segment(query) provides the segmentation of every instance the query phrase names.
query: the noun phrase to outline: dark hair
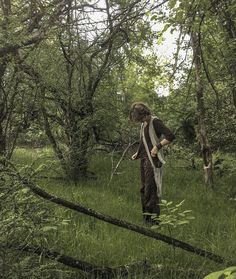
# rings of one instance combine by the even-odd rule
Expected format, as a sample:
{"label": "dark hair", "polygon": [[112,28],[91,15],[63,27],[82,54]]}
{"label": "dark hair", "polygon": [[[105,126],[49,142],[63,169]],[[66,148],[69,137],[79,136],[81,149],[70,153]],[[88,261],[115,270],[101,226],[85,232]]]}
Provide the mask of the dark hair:
{"label": "dark hair", "polygon": [[145,104],[141,102],[136,102],[132,104],[129,113],[129,117],[131,121],[138,122],[142,121],[145,116],[151,115],[151,112],[148,106]]}

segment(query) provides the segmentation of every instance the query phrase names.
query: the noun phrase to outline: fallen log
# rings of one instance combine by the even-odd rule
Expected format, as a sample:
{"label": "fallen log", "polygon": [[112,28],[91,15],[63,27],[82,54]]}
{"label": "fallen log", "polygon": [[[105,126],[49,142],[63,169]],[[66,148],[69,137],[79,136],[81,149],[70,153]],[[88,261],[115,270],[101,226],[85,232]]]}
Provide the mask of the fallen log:
{"label": "fallen log", "polygon": [[150,263],[149,265],[146,260],[141,262],[126,265],[113,268],[107,267],[98,266],[66,255],[40,247],[36,247],[34,246],[17,244],[0,245],[1,249],[5,248],[6,249],[12,249],[17,251],[35,254],[50,260],[54,260],[67,266],[78,269],[84,272],[88,273],[96,278],[106,279],[110,279],[114,278],[118,276],[126,277],[131,274],[135,273],[138,268],[142,267],[143,271],[147,272],[151,267]]}
{"label": "fallen log", "polygon": [[230,261],[220,256],[206,250],[199,248],[187,243],[154,231],[141,226],[136,225],[126,221],[118,219],[108,215],[105,215],[94,210],[83,206],[52,195],[43,190],[32,182],[25,178],[20,177],[23,184],[31,189],[34,193],[43,198],[49,201],[59,205],[95,218],[103,221],[129,230],[163,242],[186,251],[191,252],[202,257],[207,258],[213,261],[218,263],[222,263],[227,262],[229,265]]}

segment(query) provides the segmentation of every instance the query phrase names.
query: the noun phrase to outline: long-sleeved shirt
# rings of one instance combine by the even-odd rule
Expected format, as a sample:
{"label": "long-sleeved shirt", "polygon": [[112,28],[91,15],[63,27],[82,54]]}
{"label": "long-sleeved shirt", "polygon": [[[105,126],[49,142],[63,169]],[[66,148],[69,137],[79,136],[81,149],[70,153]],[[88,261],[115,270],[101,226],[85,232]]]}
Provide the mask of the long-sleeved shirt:
{"label": "long-sleeved shirt", "polygon": [[[171,142],[175,139],[175,135],[171,132],[169,128],[168,129],[160,119],[154,118],[153,121],[153,126],[155,131],[158,138],[161,138],[161,136],[165,139]],[[149,123],[145,126],[144,130],[144,134],[148,147],[150,153],[153,147],[149,134]],[[141,141],[138,148],[138,154],[136,158],[143,158],[148,157],[145,148],[143,141]],[[153,161],[155,166],[157,167],[161,167],[162,163],[159,161],[158,157],[153,157]]]}

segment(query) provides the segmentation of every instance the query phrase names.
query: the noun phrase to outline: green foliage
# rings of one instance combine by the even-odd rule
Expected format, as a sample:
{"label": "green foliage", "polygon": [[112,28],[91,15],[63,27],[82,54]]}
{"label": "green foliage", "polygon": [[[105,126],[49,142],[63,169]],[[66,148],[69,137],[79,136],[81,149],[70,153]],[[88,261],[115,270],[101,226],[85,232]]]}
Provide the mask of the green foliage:
{"label": "green foliage", "polygon": [[167,201],[162,199],[160,204],[161,210],[161,214],[159,217],[155,217],[155,215],[152,216],[153,220],[159,221],[159,225],[155,225],[151,227],[154,229],[158,229],[163,227],[164,226],[170,226],[174,228],[184,225],[189,224],[191,219],[192,220],[196,218],[189,214],[193,213],[192,212],[192,210],[184,210],[181,208],[184,202],[184,200],[179,203],[175,205],[174,206],[172,201]]}
{"label": "green foliage", "polygon": [[[218,109],[217,107],[212,107],[209,103],[207,111],[207,120],[206,122],[209,133],[209,139],[213,150],[221,150],[221,152],[229,152],[234,153],[236,150],[235,138],[236,130],[236,119],[235,108],[232,103],[232,102],[225,93],[221,95],[222,101],[226,103],[224,106]],[[230,93],[225,89],[228,95]]]}
{"label": "green foliage", "polygon": [[46,135],[45,134],[45,130],[44,132],[41,125],[40,125],[35,121],[36,122],[31,122],[31,124],[29,128],[24,131],[19,135],[18,142],[18,146],[28,146],[36,148],[38,147],[42,147],[48,144],[48,139]]}
{"label": "green foliage", "polygon": [[[192,146],[198,139],[194,136],[194,129],[197,123],[195,92],[195,81],[194,68],[192,64],[192,55],[190,37],[191,31],[196,31],[200,33],[201,37],[199,41],[201,49],[201,81],[204,94],[205,112],[205,122],[207,129],[207,134],[211,147],[213,151],[220,149],[229,152],[235,152],[235,136],[236,132],[235,111],[236,102],[235,83],[235,72],[236,66],[234,53],[235,49],[235,31],[235,8],[234,1],[229,1],[229,3],[222,1],[215,3],[207,0],[205,1],[168,1],[168,9],[164,8],[159,11],[154,13],[155,17],[153,19],[156,22],[164,22],[163,34],[169,28],[176,31],[177,41],[177,49],[173,60],[169,62],[169,67],[165,69],[165,73],[169,80],[170,94],[165,100],[163,107],[158,107],[161,114],[171,122],[173,127],[177,127],[179,143],[182,145]],[[189,138],[189,128],[186,133],[186,124],[191,124],[192,130]],[[176,86],[171,86],[173,81]],[[152,12],[150,16],[152,18]]]}
{"label": "green foliage", "polygon": [[[196,220],[182,229],[182,224],[186,223],[189,212],[181,211],[177,206],[169,203],[163,204],[162,228],[176,227],[175,233],[226,255],[233,253],[230,248],[235,238],[235,227],[231,219],[235,205],[235,158],[231,153],[235,152],[236,118],[235,108],[236,104],[235,1],[185,0],[181,1],[171,0],[161,7],[155,8],[156,1],[108,1],[111,18],[106,18],[102,24],[88,24],[91,15],[101,11],[97,8],[91,12],[93,4],[84,2],[75,7],[73,1],[66,7],[49,1],[0,1],[0,153],[10,158],[17,143],[40,147],[48,142],[48,137],[61,163],[61,168],[55,161],[51,150],[16,150],[16,160],[25,165],[20,172],[25,176],[35,179],[39,176],[62,176],[62,168],[69,177],[79,178],[83,166],[89,166],[97,172],[98,178],[95,182],[88,181],[76,186],[67,181],[40,180],[42,186],[74,200],[90,204],[97,208],[130,220],[140,222],[138,205],[139,197],[134,194],[133,184],[139,185],[138,176],[130,162],[126,161],[122,170],[124,177],[117,175],[110,187],[106,187],[110,176],[107,172],[111,167],[104,155],[92,160],[96,147],[120,150],[139,138],[138,127],[127,122],[129,106],[134,101],[145,101],[151,108],[154,114],[161,118],[177,135],[176,144],[168,150],[172,157],[166,180],[168,186],[165,190],[168,198],[174,202],[185,199],[188,207],[194,209]],[[166,249],[148,242],[139,249],[140,238],[136,240],[120,231],[62,210],[52,208],[34,197],[29,190],[21,185],[12,173],[0,173],[1,201],[0,234],[1,242],[17,241],[53,247],[55,239],[62,239],[61,251],[70,249],[70,253],[76,255],[78,251],[88,260],[117,264],[117,260],[124,263],[149,255],[155,261],[156,251],[160,251],[162,261],[166,263],[170,252]],[[201,33],[201,75],[205,106],[205,122],[210,145],[215,154],[213,158],[215,172],[217,176],[215,193],[204,192],[199,171],[199,157],[200,151],[195,130],[197,123],[194,68],[192,64],[192,54],[189,36],[193,30]],[[47,278],[53,275],[53,267],[31,256],[22,256],[18,253],[4,249],[1,253],[3,272],[9,277]],[[163,61],[155,47],[163,43],[165,32],[177,34],[175,60]],[[200,266],[198,261],[183,255],[177,259],[184,265],[184,258],[189,265]],[[158,96],[159,87],[169,88],[169,96]],[[224,232],[228,233],[226,246]],[[112,236],[118,233],[120,241]],[[225,209],[220,212],[219,205]],[[29,162],[37,157],[38,161]]]}
{"label": "green foliage", "polygon": [[226,175],[229,177],[234,175],[236,171],[235,160],[234,156],[222,152],[218,150],[218,151],[214,153],[213,158],[213,162],[216,175],[221,176]]}
{"label": "green foliage", "polygon": [[229,267],[221,271],[214,272],[210,274],[203,278],[206,279],[235,279],[236,277],[236,266],[231,266],[233,267]]}
{"label": "green foliage", "polygon": [[[139,279],[151,279],[157,276],[161,279],[171,278],[193,279],[202,278],[213,270],[217,270],[220,266],[213,262],[176,248],[174,252],[170,246],[101,221],[58,206],[49,205],[53,215],[58,218],[57,231],[53,229],[43,233],[47,235],[48,245],[55,250],[79,259],[99,265],[114,267],[137,262],[145,259],[153,265],[150,274],[137,273],[133,276]],[[176,158],[170,155],[165,166],[163,181],[163,198],[173,201],[171,207],[185,200],[181,211],[189,209],[194,212],[194,221],[186,225],[180,225],[176,227],[166,225],[161,228],[163,234],[169,234],[169,226],[173,237],[233,260],[236,252],[235,247],[235,201],[229,201],[228,197],[223,188],[224,186],[235,188],[236,176],[229,180],[227,176],[217,179],[214,192],[206,188],[201,178],[201,169],[178,168],[186,163],[181,157]],[[38,179],[37,184],[48,192],[73,202],[82,204],[103,213],[143,226],[142,212],[140,202],[140,195],[139,191],[140,185],[139,162],[124,159],[118,170],[118,174],[114,176],[112,181],[109,185],[111,166],[110,156],[97,151],[90,162],[90,169],[99,174],[96,180],[84,180],[79,183],[75,184],[67,180],[49,179]],[[33,149],[17,149],[14,159],[22,164],[29,164],[39,156],[41,160],[39,164],[46,163],[48,156],[52,155],[52,150],[42,149],[36,153]],[[54,172],[45,170],[45,176],[55,176]],[[120,155],[115,153],[114,161],[119,159]],[[80,274],[78,278],[84,279],[89,277]],[[161,270],[156,268],[157,264],[162,266]],[[69,225],[62,225],[63,219]],[[54,227],[55,223],[44,225]],[[45,162],[41,157],[45,154]],[[11,262],[17,261],[15,256]],[[41,274],[38,278],[45,278]],[[49,262],[43,260],[44,264]]]}
{"label": "green foliage", "polygon": [[[13,171],[10,167],[8,168],[1,165],[0,170],[0,205],[0,244],[1,248],[0,257],[0,266],[2,278],[26,278],[30,279],[43,278],[70,278],[68,271],[64,270],[55,263],[46,261],[33,254],[28,254],[21,251],[21,247],[33,246],[34,247],[42,247],[42,249],[55,249],[57,240],[49,245],[49,240],[54,238],[58,233],[60,226],[65,226],[68,221],[58,216],[54,216],[52,208],[47,204],[33,195],[29,189],[25,187],[23,183],[19,180],[17,172]],[[24,166],[19,173],[24,177],[33,177],[32,171],[32,167]]]}

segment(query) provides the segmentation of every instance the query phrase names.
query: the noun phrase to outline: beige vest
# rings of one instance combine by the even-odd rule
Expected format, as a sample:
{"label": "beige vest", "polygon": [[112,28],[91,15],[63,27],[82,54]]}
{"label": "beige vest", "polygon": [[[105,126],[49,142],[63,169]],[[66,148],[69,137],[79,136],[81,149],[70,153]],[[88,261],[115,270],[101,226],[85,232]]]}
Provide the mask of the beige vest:
{"label": "beige vest", "polygon": [[[141,140],[143,140],[144,146],[150,162],[153,168],[155,181],[157,188],[157,196],[160,197],[161,197],[162,180],[162,167],[160,168],[156,168],[154,164],[153,159],[148,148],[147,142],[144,133],[144,128],[145,128],[147,124],[146,123],[142,123],[140,132]],[[149,135],[153,146],[157,145],[161,140],[163,138],[158,138],[154,129],[153,122],[154,119],[158,117],[152,116],[149,124]],[[157,154],[158,158],[162,164],[165,164],[163,153],[163,149],[159,150]]]}

